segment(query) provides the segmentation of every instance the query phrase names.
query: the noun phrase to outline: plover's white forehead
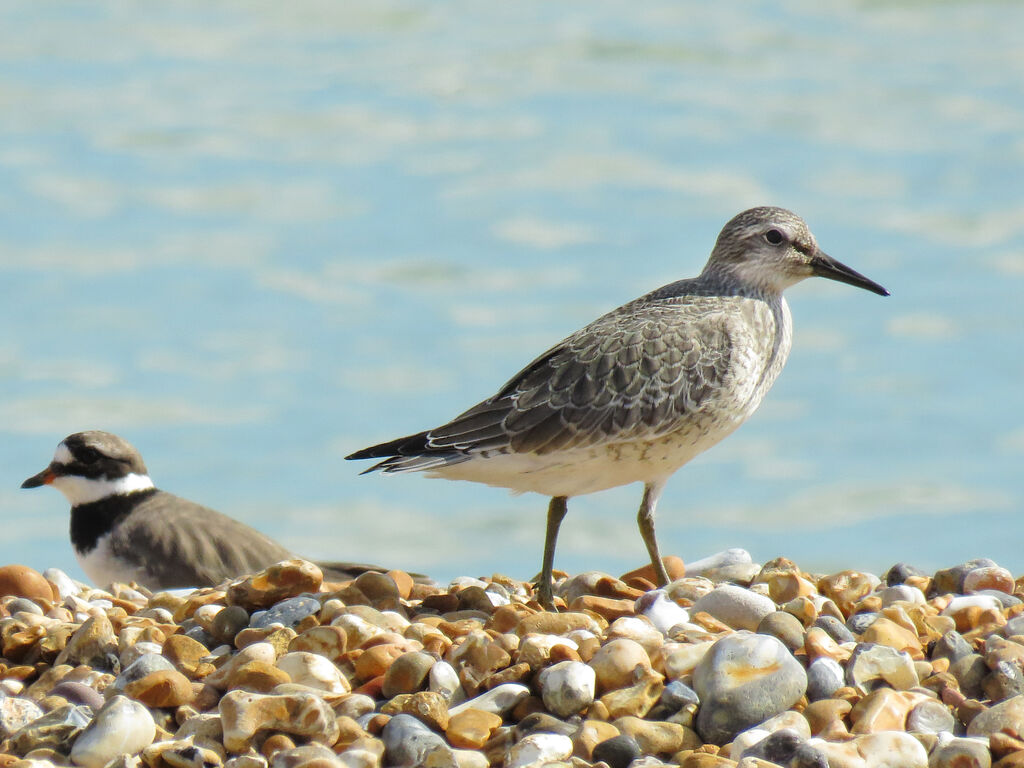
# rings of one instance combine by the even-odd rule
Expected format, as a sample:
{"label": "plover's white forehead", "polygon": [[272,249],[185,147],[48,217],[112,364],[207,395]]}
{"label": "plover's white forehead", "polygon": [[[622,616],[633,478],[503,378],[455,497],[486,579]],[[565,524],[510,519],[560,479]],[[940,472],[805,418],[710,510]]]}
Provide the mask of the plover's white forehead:
{"label": "plover's white forehead", "polygon": [[74,458],[66,443],[62,441],[57,447],[53,459],[53,461],[60,464],[67,465],[73,462]]}

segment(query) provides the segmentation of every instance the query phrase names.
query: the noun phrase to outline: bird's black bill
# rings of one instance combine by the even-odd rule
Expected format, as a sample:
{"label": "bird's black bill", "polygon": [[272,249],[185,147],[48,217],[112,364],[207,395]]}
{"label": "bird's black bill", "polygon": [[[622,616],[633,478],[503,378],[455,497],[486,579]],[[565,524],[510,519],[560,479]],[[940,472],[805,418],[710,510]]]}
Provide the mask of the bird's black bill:
{"label": "bird's black bill", "polygon": [[889,296],[890,292],[882,286],[820,251],[811,258],[810,262],[814,275],[830,279],[864,289],[883,296]]}
{"label": "bird's black bill", "polygon": [[24,489],[36,488],[51,483],[56,475],[50,467],[37,474],[25,480],[20,487]]}

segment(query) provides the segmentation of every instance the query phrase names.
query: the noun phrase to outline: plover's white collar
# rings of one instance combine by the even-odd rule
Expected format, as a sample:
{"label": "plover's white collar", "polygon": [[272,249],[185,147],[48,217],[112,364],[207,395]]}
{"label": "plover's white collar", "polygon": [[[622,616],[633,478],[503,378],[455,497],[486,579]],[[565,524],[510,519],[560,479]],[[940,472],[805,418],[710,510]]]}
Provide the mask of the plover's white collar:
{"label": "plover's white collar", "polygon": [[131,473],[125,476],[113,479],[95,478],[87,478],[75,475],[59,475],[54,477],[50,484],[64,495],[73,507],[91,503],[113,496],[120,496],[155,488],[149,475]]}

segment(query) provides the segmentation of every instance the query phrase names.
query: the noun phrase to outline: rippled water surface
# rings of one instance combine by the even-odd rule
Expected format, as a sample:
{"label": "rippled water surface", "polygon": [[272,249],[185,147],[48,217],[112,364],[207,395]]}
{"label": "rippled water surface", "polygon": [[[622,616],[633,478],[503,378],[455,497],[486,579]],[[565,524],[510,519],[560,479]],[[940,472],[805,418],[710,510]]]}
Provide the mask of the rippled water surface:
{"label": "rippled water surface", "polygon": [[[244,519],[310,556],[371,560],[447,577],[498,571],[525,578],[539,570],[545,499],[416,477],[362,477],[341,457],[364,445],[436,425],[488,395],[540,351],[599,314],[656,286],[698,273],[723,222],[751,204],[779,204],[805,216],[826,251],[890,288],[888,299],[819,279],[790,290],[796,337],[790,363],[758,413],[739,432],[677,473],[663,497],[658,523],[663,549],[690,560],[728,546],[746,546],[759,561],[785,554],[810,569],[883,568],[900,559],[935,568],[982,555],[1023,572],[1024,250],[1024,5],[1004,2],[513,3],[298,2],[94,3],[11,1],[0,8],[0,560],[77,570],[67,539],[67,504],[54,490],[18,491],[68,432],[100,427],[125,435],[140,448],[158,485]],[[623,571],[646,560],[634,519],[641,489],[629,487],[571,501],[555,564],[568,570]]]}

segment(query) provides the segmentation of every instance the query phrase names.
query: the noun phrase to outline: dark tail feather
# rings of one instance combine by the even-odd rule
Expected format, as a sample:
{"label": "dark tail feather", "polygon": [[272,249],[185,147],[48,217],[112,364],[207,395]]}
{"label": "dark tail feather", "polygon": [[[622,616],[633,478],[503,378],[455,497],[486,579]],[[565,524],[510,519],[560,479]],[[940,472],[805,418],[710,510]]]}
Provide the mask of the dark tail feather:
{"label": "dark tail feather", "polygon": [[363,449],[346,456],[346,460],[355,460],[390,457],[428,451],[427,441],[428,432],[424,432],[400,438]]}

